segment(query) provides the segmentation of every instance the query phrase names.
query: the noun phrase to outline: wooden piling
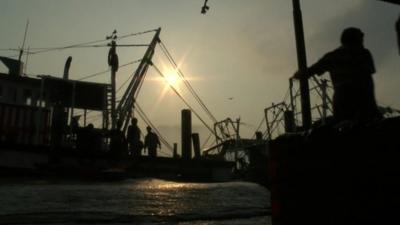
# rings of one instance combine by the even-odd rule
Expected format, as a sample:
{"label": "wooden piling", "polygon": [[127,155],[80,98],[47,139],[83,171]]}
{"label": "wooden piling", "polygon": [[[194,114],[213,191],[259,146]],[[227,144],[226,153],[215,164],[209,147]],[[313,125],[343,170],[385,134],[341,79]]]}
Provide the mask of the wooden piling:
{"label": "wooden piling", "polygon": [[201,157],[200,148],[200,141],[199,134],[197,133],[193,133],[192,135],[192,139],[194,151],[194,158],[199,159]]}
{"label": "wooden piling", "polygon": [[184,159],[188,160],[192,158],[191,139],[191,111],[187,109],[183,109],[181,112],[181,143],[182,159]]}
{"label": "wooden piling", "polygon": [[178,151],[177,152],[178,145],[179,144],[175,143],[173,145],[173,158],[176,158],[174,159],[179,158]]}

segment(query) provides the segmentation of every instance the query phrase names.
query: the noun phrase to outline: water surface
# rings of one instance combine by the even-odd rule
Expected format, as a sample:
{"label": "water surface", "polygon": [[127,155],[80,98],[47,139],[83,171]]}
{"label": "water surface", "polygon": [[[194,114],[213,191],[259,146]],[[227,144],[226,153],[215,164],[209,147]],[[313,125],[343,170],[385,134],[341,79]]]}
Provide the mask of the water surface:
{"label": "water surface", "polygon": [[241,182],[215,183],[185,183],[173,182],[156,179],[137,179],[117,182],[93,182],[89,183],[72,181],[26,180],[0,180],[0,224],[119,224],[179,224],[183,225],[192,224],[204,225],[215,224],[270,224],[270,219],[267,215],[269,211],[269,192],[265,188],[253,183]]}

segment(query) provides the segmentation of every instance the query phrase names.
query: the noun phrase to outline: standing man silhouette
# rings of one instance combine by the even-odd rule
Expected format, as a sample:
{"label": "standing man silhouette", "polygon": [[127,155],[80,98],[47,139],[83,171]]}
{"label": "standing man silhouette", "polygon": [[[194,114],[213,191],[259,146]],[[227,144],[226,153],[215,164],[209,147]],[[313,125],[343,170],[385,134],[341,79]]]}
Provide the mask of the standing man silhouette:
{"label": "standing man silhouette", "polygon": [[148,149],[148,153],[151,158],[153,158],[157,157],[157,147],[161,148],[161,145],[158,137],[157,134],[153,133],[151,127],[149,126],[147,126],[147,135],[145,136],[145,140],[144,147]]}
{"label": "standing man silhouette", "polygon": [[141,156],[141,151],[143,147],[143,143],[140,139],[141,131],[137,124],[138,121],[137,118],[132,118],[131,123],[131,124],[128,128],[127,137],[129,145],[129,149],[130,153],[133,157],[136,157]]}
{"label": "standing man silhouette", "polygon": [[317,62],[313,65],[309,67],[305,74],[296,73],[295,78],[302,76],[310,77],[316,74],[321,75],[326,72],[329,72],[333,85],[334,90],[333,103],[333,110],[334,117],[337,122],[345,120],[360,121],[367,121],[376,118],[382,118],[376,103],[374,92],[374,87],[372,75],[376,71],[371,53],[363,45],[363,37],[364,35],[360,29],[352,27],[344,29],[341,38],[341,46],[334,50],[326,54]]}

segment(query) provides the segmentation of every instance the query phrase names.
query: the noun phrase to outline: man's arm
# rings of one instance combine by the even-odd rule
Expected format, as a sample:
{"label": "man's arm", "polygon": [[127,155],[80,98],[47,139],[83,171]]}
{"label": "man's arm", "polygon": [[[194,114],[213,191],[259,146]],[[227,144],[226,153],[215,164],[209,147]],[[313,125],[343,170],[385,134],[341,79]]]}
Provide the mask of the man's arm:
{"label": "man's arm", "polygon": [[329,56],[327,55],[326,55],[323,57],[318,61],[314,64],[308,68],[306,70],[303,75],[300,71],[297,71],[292,78],[299,79],[304,76],[308,77],[306,78],[308,79],[314,75],[321,75],[327,71],[328,71],[329,60]]}

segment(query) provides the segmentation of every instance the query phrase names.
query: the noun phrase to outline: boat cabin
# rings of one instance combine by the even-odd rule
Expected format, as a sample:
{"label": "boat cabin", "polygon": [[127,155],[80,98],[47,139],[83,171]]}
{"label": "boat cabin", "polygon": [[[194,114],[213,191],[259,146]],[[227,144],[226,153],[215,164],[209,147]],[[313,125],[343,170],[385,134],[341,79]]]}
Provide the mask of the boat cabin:
{"label": "boat cabin", "polygon": [[30,145],[51,145],[52,139],[56,139],[56,136],[62,136],[61,140],[66,140],[66,136],[70,135],[70,127],[71,123],[77,115],[76,110],[81,108],[80,113],[87,111],[85,110],[100,111],[103,115],[102,128],[107,128],[109,123],[108,102],[108,97],[110,90],[110,84],[87,82],[65,79],[47,75],[39,75],[35,77],[29,77],[21,74],[22,63],[17,60],[4,57],[0,57],[0,61],[4,63],[9,70],[9,74],[0,73],[0,143],[13,145],[17,144]]}

